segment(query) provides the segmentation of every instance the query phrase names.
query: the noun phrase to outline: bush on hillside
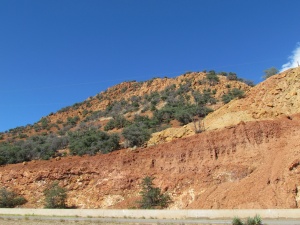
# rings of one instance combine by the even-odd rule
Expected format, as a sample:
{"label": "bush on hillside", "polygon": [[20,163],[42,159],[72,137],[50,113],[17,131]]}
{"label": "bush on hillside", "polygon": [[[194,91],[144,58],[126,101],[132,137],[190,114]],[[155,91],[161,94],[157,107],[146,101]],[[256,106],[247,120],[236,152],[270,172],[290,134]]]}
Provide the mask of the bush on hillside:
{"label": "bush on hillside", "polygon": [[188,124],[188,123],[192,122],[194,113],[194,107],[190,107],[186,108],[182,108],[177,111],[176,111],[174,116],[176,120],[178,120],[181,124],[182,125]]}
{"label": "bush on hillside", "polygon": [[251,80],[239,78],[241,79],[238,80],[246,84],[251,87],[254,87],[255,85],[253,81]]}
{"label": "bush on hillside", "polygon": [[237,80],[238,78],[236,74],[237,73],[229,72],[227,76],[227,79],[230,80]]}
{"label": "bush on hillside", "polygon": [[109,135],[108,133],[92,128],[91,129],[71,132],[69,132],[70,143],[69,146],[71,154],[76,155],[82,155],[86,154],[93,155],[99,152],[104,153],[108,153],[113,151],[119,148],[119,142],[120,138],[117,134],[113,134]]}
{"label": "bush on hillside", "polygon": [[58,182],[55,182],[50,185],[44,190],[45,202],[44,207],[47,208],[53,209],[57,208],[60,209],[67,208],[66,204],[67,194],[67,190],[59,185]]}
{"label": "bush on hillside", "polygon": [[278,73],[279,72],[278,69],[274,68],[276,67],[271,67],[271,68],[264,70],[265,76],[264,74],[263,78],[266,79]]}
{"label": "bush on hillside", "polygon": [[149,140],[151,133],[143,123],[136,123],[124,128],[124,129],[122,133],[123,136],[128,143],[129,147],[137,146],[141,146],[142,145],[147,141]]}
{"label": "bush on hillside", "polygon": [[15,192],[7,190],[5,187],[2,187],[0,190],[0,208],[13,208],[17,206],[22,205],[26,203],[26,199],[23,197],[16,194]]}
{"label": "bush on hillside", "polygon": [[38,135],[32,136],[24,140],[9,142],[4,142],[0,143],[0,165],[16,163],[33,160],[34,159],[48,159],[56,154],[57,150],[63,148],[67,146],[69,141],[67,136],[59,137],[53,134],[44,136]]}
{"label": "bush on hillside", "polygon": [[154,186],[153,182],[154,178],[153,177],[145,176],[147,177],[143,178],[142,185],[142,191],[140,192],[141,198],[142,199],[138,202],[139,204],[139,208],[143,209],[147,209],[166,208],[172,202],[170,196],[166,193],[161,193],[161,189]]}
{"label": "bush on hillside", "polygon": [[142,124],[148,129],[154,128],[158,126],[159,125],[157,121],[158,120],[153,119],[153,118],[151,119],[147,116],[145,116],[135,115],[133,122],[137,124]]}
{"label": "bush on hillside", "polygon": [[201,93],[197,91],[193,91],[192,95],[193,95],[195,102],[198,105],[205,105],[209,103],[210,104],[216,104],[217,100],[212,96],[213,94],[213,93],[209,88],[208,90],[204,90],[203,93]]}
{"label": "bush on hillside", "polygon": [[244,91],[236,88],[235,88],[231,90],[226,94],[225,93],[222,97],[222,100],[225,104],[230,102],[232,100],[236,98],[243,98],[244,96]]}
{"label": "bush on hillside", "polygon": [[206,74],[206,79],[209,83],[212,87],[213,86],[215,85],[219,82],[219,78],[218,76],[215,72],[215,71],[212,70],[210,71]]}
{"label": "bush on hillside", "polygon": [[114,119],[109,120],[109,122],[105,125],[104,130],[107,131],[111,130],[115,128],[119,129],[129,125],[130,123],[129,121],[125,119],[125,117],[121,115],[118,115],[113,118]]}

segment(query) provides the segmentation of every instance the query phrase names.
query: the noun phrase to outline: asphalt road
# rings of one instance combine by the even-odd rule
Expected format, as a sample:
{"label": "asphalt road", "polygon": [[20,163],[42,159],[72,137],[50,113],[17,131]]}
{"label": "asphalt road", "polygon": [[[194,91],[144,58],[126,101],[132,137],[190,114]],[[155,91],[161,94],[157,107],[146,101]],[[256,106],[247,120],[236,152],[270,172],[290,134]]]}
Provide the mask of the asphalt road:
{"label": "asphalt road", "polygon": [[[36,220],[49,221],[49,224],[51,224],[51,220],[55,225],[59,221],[82,221],[93,222],[106,223],[127,224],[181,224],[179,225],[187,224],[210,225],[222,225],[231,224],[232,219],[146,219],[124,218],[100,218],[78,217],[72,217],[40,216],[29,216],[7,215],[0,215],[0,218],[5,219],[22,219],[26,218],[26,219],[30,225],[30,221]],[[300,225],[300,220],[286,219],[262,219],[263,224],[270,225]]]}

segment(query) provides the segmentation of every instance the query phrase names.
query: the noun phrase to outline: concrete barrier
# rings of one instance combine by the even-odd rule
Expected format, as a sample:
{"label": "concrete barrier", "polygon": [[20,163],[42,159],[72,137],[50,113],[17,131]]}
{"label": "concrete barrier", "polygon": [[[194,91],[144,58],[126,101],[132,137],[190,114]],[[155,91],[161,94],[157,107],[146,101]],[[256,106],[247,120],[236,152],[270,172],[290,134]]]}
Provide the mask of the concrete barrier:
{"label": "concrete barrier", "polygon": [[169,219],[176,219],[199,218],[215,219],[232,218],[236,216],[243,218],[252,217],[256,215],[260,215],[264,219],[277,219],[281,218],[292,219],[300,219],[300,209],[244,209],[242,210],[238,209],[228,210],[230,209],[210,210],[132,210],[126,209],[122,210],[104,209],[41,209],[15,208],[11,209],[5,208],[0,208],[0,215],[20,215],[24,216],[28,215],[45,216],[65,216],[92,217],[120,218],[146,218]]}

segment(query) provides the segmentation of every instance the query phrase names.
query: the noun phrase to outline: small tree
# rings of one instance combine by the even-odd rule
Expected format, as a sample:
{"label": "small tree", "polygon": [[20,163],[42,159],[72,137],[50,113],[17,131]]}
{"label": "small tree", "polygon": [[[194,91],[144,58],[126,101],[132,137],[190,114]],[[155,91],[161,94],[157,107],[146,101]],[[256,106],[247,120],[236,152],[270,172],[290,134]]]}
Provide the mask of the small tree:
{"label": "small tree", "polygon": [[238,79],[236,73],[230,72],[229,73],[227,77],[228,80],[237,80]]}
{"label": "small tree", "polygon": [[139,123],[137,124],[133,124],[125,128],[124,129],[122,133],[122,134],[126,140],[127,142],[128,140],[129,147],[137,146],[141,146],[142,145],[147,141],[148,141],[151,135],[149,131],[143,123]]}
{"label": "small tree", "polygon": [[67,193],[66,189],[59,186],[58,182],[54,182],[44,190],[45,202],[44,208],[66,208],[66,203]]}
{"label": "small tree", "polygon": [[209,71],[206,75],[206,78],[208,81],[210,85],[210,86],[214,86],[215,85],[219,82],[219,78],[215,72],[216,71],[211,70],[213,71]]}
{"label": "small tree", "polygon": [[3,186],[0,190],[0,208],[14,208],[16,206],[21,205],[26,203],[26,199],[24,197],[20,196],[18,196],[15,192],[11,191],[9,191],[4,187]]}
{"label": "small tree", "polygon": [[166,193],[162,194],[160,188],[154,187],[153,182],[154,178],[153,177],[145,176],[147,177],[143,178],[142,185],[142,190],[140,193],[141,197],[142,197],[141,201],[137,202],[139,203],[139,207],[143,209],[165,208],[171,203],[171,197]]}
{"label": "small tree", "polygon": [[264,74],[263,78],[266,79],[278,73],[278,70],[274,67],[272,67],[266,70],[264,70],[265,76]]}

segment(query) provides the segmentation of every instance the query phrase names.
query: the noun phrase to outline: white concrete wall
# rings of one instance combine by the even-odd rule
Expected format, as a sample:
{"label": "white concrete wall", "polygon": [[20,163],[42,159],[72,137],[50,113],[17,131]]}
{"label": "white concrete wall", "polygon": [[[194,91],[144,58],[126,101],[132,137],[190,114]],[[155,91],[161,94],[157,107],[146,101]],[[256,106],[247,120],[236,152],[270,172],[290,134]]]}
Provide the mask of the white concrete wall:
{"label": "white concrete wall", "polygon": [[114,210],[92,209],[35,209],[13,208],[15,209],[0,208],[0,215],[31,215],[54,216],[68,216],[91,217],[106,217],[110,218],[114,217],[123,218],[155,218],[162,219],[164,218],[169,219],[174,218],[174,219],[197,218],[219,219],[226,218],[232,218],[236,216],[243,218],[252,217],[256,215],[260,215],[264,219],[270,218],[271,219],[281,218],[296,219],[300,219],[300,209],[265,209],[225,210],[127,210]]}

